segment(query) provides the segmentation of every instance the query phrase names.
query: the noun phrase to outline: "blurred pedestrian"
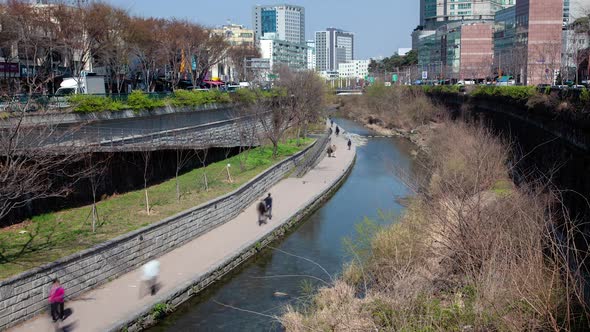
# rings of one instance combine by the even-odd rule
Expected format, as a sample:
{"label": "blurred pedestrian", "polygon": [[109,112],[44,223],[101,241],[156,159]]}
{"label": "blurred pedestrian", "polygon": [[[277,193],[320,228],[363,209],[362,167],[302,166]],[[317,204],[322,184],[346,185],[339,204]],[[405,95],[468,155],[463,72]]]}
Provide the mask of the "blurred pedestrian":
{"label": "blurred pedestrian", "polygon": [[336,128],[335,132],[337,136],[339,135],[340,131],[339,127],[337,125]]}
{"label": "blurred pedestrian", "polygon": [[348,140],[347,147],[348,145],[348,150],[352,150],[351,149],[352,142],[350,138]]}
{"label": "blurred pedestrian", "polygon": [[273,198],[272,198],[270,193],[268,193],[268,195],[264,200],[265,205],[266,209],[266,214],[269,220],[272,220],[272,210]]}
{"label": "blurred pedestrian", "polygon": [[[160,262],[156,260],[151,260],[142,266],[142,289],[148,291],[152,296],[156,294],[158,289],[157,282],[158,277],[160,272]],[[142,291],[142,296],[146,293]]]}
{"label": "blurred pedestrian", "polygon": [[331,119],[330,118],[331,127],[333,127],[334,123],[335,122]]}
{"label": "blurred pedestrian", "polygon": [[263,202],[265,201],[260,201],[257,207],[258,215],[258,220],[259,226],[260,226],[267,223],[266,220],[267,216],[266,215],[266,204]]}
{"label": "blurred pedestrian", "polygon": [[336,149],[337,151],[337,147],[334,143],[331,147],[332,151],[332,157],[336,158],[334,157],[336,157],[335,155]]}
{"label": "blurred pedestrian", "polygon": [[333,149],[332,151],[332,147],[333,146],[329,145],[326,151],[329,158],[332,157]]}
{"label": "blurred pedestrian", "polygon": [[64,288],[60,285],[59,279],[55,278],[53,281],[49,294],[49,298],[48,298],[50,306],[51,315],[54,322],[64,319],[64,302],[65,292]]}

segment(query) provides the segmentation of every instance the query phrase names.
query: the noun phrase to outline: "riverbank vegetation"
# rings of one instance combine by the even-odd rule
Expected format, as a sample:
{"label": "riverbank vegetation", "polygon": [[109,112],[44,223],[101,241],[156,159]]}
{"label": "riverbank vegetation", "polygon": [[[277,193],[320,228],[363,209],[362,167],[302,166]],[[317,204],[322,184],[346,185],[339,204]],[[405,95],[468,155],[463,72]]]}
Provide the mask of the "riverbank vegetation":
{"label": "riverbank vegetation", "polygon": [[365,94],[361,96],[347,96],[345,100],[341,99],[339,106],[339,110],[342,115],[349,118],[357,120],[362,123],[373,125],[377,125],[383,128],[405,131],[409,131],[421,125],[428,124],[430,120],[440,118],[440,108],[429,99],[421,89],[401,88],[396,88],[387,87],[382,84],[376,84],[367,88]]}
{"label": "riverbank vegetation", "polygon": [[[439,120],[427,136],[429,180],[409,182],[415,194],[399,222],[365,235],[351,247],[352,259],[338,280],[323,288],[309,301],[300,306],[288,308],[279,320],[290,331],[547,331],[583,331],[588,329],[588,317],[582,297],[581,266],[575,263],[583,261],[588,255],[574,247],[572,239],[577,231],[564,214],[557,193],[543,182],[515,187],[509,177],[510,146],[485,129],[475,124]],[[381,113],[378,118],[386,125],[407,122],[386,118]],[[396,113],[397,103],[389,110]],[[372,95],[368,95],[364,102],[368,103]],[[415,101],[422,104],[428,101]]]}
{"label": "riverbank vegetation", "polygon": [[[269,147],[257,147],[227,159],[204,166],[179,175],[177,180],[173,179],[147,187],[150,199],[150,212],[146,212],[144,189],[105,197],[95,205],[98,221],[94,230],[92,224],[93,205],[89,205],[41,215],[19,224],[0,229],[0,280],[29,269],[55,260],[164,219],[175,214],[233,191],[274,164],[296,153],[312,143],[311,139],[299,140],[289,139],[278,145],[278,158],[273,158],[273,149]],[[235,165],[231,169],[231,181],[228,180],[227,164]],[[203,157],[203,151],[192,153],[192,158]],[[177,196],[178,187],[181,195]]]}
{"label": "riverbank vegetation", "polygon": [[455,96],[459,94],[472,97],[476,99],[486,99],[521,106],[523,110],[534,111],[549,114],[562,116],[566,113],[571,118],[585,117],[590,110],[590,91],[586,88],[573,89],[552,87],[518,86],[488,86],[484,85],[472,86],[444,85],[437,86],[422,86],[423,91],[429,94],[443,96]]}

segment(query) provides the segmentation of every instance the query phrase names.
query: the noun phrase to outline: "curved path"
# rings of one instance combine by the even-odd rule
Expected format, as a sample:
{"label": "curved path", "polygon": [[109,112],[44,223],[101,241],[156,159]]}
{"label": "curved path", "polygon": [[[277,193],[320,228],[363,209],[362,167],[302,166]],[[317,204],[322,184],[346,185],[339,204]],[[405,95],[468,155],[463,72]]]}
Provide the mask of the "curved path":
{"label": "curved path", "polygon": [[[337,144],[336,158],[325,158],[314,168],[301,178],[286,178],[270,189],[273,197],[273,219],[259,228],[257,221],[256,202],[234,219],[174,250],[158,258],[161,264],[160,282],[162,287],[155,296],[139,297],[140,271],[130,272],[87,293],[80,297],[66,303],[66,307],[73,309],[73,314],[61,325],[69,326],[75,331],[103,331],[113,329],[122,322],[138,315],[147,308],[164,301],[174,292],[176,287],[189,282],[204,274],[220,262],[232,256],[252,242],[262,238],[287,221],[301,209],[305,207],[317,194],[326,190],[328,186],[345,173],[353,162],[356,151],[354,147],[348,152],[346,145],[347,141],[341,133],[340,137],[332,136],[332,144]],[[56,327],[51,321],[48,314],[44,314],[10,329],[9,331],[54,331]]]}

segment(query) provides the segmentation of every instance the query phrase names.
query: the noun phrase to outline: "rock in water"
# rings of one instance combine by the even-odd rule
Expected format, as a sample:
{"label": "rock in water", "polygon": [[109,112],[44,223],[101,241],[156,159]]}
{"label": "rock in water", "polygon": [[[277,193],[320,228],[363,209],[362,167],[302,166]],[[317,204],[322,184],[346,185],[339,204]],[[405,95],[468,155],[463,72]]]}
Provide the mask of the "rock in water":
{"label": "rock in water", "polygon": [[276,297],[285,297],[289,295],[287,293],[279,292],[277,291],[276,293],[275,291],[273,295]]}

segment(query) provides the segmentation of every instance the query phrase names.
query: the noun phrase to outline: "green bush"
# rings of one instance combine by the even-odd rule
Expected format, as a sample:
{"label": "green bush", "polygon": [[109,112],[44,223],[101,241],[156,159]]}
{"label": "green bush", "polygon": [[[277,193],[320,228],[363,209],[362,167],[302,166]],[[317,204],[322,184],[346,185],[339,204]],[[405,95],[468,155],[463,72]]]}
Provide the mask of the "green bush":
{"label": "green bush", "polygon": [[523,101],[527,100],[538,93],[536,87],[532,86],[478,86],[471,94],[472,96],[501,97],[511,98],[516,100]]}
{"label": "green bush", "polygon": [[218,90],[202,91],[196,91],[176,90],[172,99],[171,100],[171,104],[175,106],[182,107],[192,107],[199,106],[207,104],[216,103],[229,103],[232,101],[229,95]]}
{"label": "green bush", "polygon": [[255,102],[257,98],[256,92],[250,89],[244,89],[246,88],[242,89],[239,89],[232,94],[232,98],[234,102],[246,104],[251,104]]}
{"label": "green bush", "polygon": [[459,93],[461,87],[458,85],[445,85],[431,86],[425,85],[421,87],[425,93]]}
{"label": "green bush", "polygon": [[136,111],[143,110],[148,110],[153,109],[159,107],[164,107],[166,103],[162,100],[156,100],[152,99],[146,94],[139,90],[134,90],[128,97],[127,101],[127,105],[132,109]]}
{"label": "green bush", "polygon": [[88,95],[78,94],[69,97],[68,100],[72,105],[75,112],[84,112],[82,113],[90,112],[113,111],[117,111],[122,110],[127,108],[126,105],[119,101],[116,101],[108,97],[93,95]]}

